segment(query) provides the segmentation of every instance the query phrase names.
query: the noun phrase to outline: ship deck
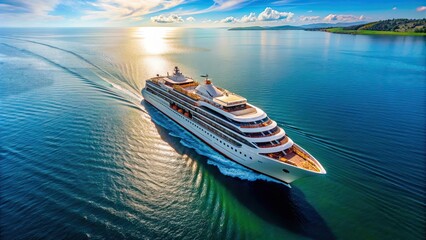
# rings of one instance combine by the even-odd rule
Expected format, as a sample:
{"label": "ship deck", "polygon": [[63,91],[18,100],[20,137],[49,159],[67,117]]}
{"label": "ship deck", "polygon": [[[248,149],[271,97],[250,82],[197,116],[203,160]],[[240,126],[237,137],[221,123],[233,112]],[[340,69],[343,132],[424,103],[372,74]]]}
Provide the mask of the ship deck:
{"label": "ship deck", "polygon": [[313,163],[310,161],[305,159],[296,153],[294,152],[290,152],[292,153],[289,153],[285,156],[281,157],[279,160],[289,164],[294,165],[301,168],[306,169],[313,171],[318,172],[320,171],[318,167]]}
{"label": "ship deck", "polygon": [[261,154],[269,157],[297,167],[308,170],[316,172],[322,172],[322,167],[316,161],[313,157],[309,155],[306,151],[302,149],[298,146],[294,144],[291,148],[285,150],[285,154],[282,152],[273,153],[265,154]]}

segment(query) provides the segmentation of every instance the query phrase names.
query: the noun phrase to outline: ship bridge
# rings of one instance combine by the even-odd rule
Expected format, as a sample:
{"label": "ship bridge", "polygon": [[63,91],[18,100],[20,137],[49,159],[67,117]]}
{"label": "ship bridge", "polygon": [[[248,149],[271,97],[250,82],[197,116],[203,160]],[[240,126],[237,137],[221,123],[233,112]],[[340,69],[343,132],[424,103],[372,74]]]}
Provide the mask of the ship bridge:
{"label": "ship bridge", "polygon": [[186,84],[187,83],[191,83],[195,81],[192,78],[184,76],[182,72],[180,72],[179,68],[176,66],[174,69],[173,75],[170,76],[168,73],[166,78],[165,76],[163,79],[166,83],[173,85],[177,84],[178,85]]}

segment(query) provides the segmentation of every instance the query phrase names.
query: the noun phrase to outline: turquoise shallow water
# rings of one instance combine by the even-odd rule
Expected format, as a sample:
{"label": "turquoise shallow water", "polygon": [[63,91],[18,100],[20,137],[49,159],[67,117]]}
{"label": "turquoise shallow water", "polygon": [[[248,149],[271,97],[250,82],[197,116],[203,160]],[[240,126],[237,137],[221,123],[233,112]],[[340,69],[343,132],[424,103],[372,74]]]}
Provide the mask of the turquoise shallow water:
{"label": "turquoise shallow water", "polygon": [[[134,28],[130,29],[0,29],[0,239],[48,239],[187,238],[254,239],[422,239],[425,235],[425,178],[426,174],[425,145],[426,39],[421,37],[360,36],[298,31],[227,31],[223,29]],[[146,78],[171,70],[178,64],[183,72],[191,76],[209,73],[215,83],[247,97],[252,103],[262,108],[287,131],[290,137],[314,155],[328,171],[327,176],[302,179],[293,183],[291,189],[230,162],[200,142],[143,101],[140,92]]]}

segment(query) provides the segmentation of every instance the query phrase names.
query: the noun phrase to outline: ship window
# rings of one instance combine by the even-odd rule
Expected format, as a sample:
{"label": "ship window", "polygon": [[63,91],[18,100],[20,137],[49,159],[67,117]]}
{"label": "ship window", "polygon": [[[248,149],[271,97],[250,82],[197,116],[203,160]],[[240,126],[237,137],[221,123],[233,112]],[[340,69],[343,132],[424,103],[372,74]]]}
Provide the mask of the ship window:
{"label": "ship window", "polygon": [[252,159],[252,157],[248,157],[251,159]]}
{"label": "ship window", "polygon": [[246,157],[246,154],[244,154],[244,157]]}
{"label": "ship window", "polygon": [[233,150],[233,147],[230,148]]}
{"label": "ship window", "polygon": [[242,152],[239,153],[242,154]]}
{"label": "ship window", "polygon": [[289,170],[285,169],[282,170],[286,173],[290,173]]}

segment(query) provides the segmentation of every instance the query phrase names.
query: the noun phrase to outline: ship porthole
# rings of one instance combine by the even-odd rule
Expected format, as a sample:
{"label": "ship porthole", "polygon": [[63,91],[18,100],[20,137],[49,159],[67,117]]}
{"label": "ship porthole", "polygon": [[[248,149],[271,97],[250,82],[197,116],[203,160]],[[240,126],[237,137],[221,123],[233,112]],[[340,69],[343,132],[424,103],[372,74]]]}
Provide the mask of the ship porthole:
{"label": "ship porthole", "polygon": [[287,169],[283,169],[284,172],[286,173],[290,173]]}

